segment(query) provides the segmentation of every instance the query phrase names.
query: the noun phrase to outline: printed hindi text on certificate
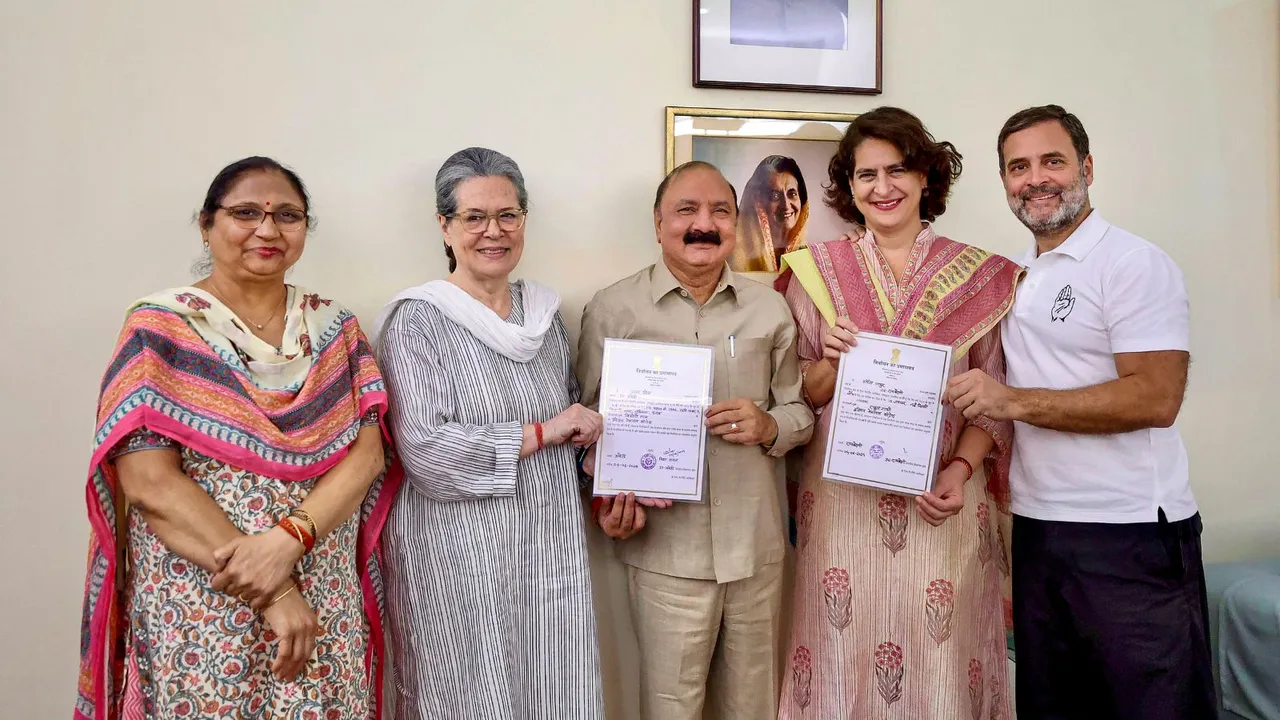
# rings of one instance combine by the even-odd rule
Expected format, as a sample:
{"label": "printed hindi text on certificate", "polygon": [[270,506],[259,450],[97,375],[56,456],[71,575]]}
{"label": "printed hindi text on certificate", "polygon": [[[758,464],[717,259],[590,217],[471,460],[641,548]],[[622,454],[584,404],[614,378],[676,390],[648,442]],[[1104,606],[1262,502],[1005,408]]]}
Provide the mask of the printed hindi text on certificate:
{"label": "printed hindi text on certificate", "polygon": [[641,496],[698,502],[702,496],[706,443],[705,412],[709,402],[714,349],[708,347],[606,339],[600,393],[600,411],[604,418],[604,428],[597,447],[594,495],[608,495],[629,491]]}
{"label": "printed hindi text on certificate", "polygon": [[942,417],[941,401],[950,370],[952,353],[951,347],[911,339],[860,332],[857,345],[841,356],[834,399],[826,412],[832,412],[823,475],[830,480],[853,483],[905,494],[920,494],[931,489],[936,474]]}

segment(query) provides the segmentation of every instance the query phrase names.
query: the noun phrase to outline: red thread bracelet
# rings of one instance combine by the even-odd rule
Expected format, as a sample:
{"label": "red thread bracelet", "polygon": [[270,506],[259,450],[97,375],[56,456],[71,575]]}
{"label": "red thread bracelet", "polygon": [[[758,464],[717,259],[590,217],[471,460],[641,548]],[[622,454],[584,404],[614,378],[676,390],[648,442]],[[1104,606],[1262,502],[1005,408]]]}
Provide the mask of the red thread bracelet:
{"label": "red thread bracelet", "polygon": [[538,450],[543,449],[544,445],[542,423],[535,423],[534,425]]}
{"label": "red thread bracelet", "polygon": [[963,464],[966,468],[967,472],[966,482],[971,479],[974,473],[974,468],[967,460],[962,457],[957,456],[952,458],[951,463],[948,464],[959,462]]}
{"label": "red thread bracelet", "polygon": [[598,517],[600,509],[605,498],[597,496],[592,499],[591,504],[592,513],[593,517]]}

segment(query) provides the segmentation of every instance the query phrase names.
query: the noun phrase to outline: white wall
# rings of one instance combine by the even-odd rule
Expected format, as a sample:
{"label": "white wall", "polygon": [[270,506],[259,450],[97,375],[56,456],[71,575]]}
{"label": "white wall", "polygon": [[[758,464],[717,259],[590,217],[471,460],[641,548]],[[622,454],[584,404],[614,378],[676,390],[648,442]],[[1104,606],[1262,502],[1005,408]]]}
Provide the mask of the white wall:
{"label": "white wall", "polygon": [[[1017,254],[1028,240],[1005,206],[996,172],[994,137],[1005,116],[1026,105],[1058,101],[1080,115],[1093,136],[1097,173],[1093,200],[1109,219],[1164,246],[1186,270],[1193,307],[1193,377],[1182,417],[1212,560],[1277,553],[1278,418],[1280,333],[1278,0],[1078,0],[1048,4],[1008,0],[886,0],[883,96],[873,97],[694,90],[691,81],[689,0],[427,1],[370,3],[312,1],[184,3],[0,0],[0,225],[4,235],[2,270],[3,471],[0,717],[65,718],[72,703],[86,533],[83,493],[97,385],[127,302],[150,291],[184,282],[199,242],[189,218],[216,169],[245,154],[267,153],[295,167],[311,187],[320,224],[293,279],[339,297],[367,321],[395,289],[443,274],[445,266],[432,213],[431,178],[444,156],[471,143],[495,147],[515,157],[528,177],[533,201],[523,273],[561,289],[571,327],[592,291],[652,260],[651,195],[663,169],[664,105],[860,111],[888,102],[910,108],[964,153],[967,168],[941,227],[948,235],[998,251]],[[613,707],[629,704],[632,667],[620,578],[604,551],[596,553]]]}

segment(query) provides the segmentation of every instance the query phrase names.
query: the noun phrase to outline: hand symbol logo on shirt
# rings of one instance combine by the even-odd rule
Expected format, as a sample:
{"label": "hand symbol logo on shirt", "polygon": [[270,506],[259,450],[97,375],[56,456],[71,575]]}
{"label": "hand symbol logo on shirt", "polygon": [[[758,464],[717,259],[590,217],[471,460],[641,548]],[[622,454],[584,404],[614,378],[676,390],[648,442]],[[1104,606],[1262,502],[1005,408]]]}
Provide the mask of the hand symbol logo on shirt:
{"label": "hand symbol logo on shirt", "polygon": [[1075,300],[1071,285],[1066,285],[1060,292],[1055,300],[1051,313],[1051,321],[1065,321],[1072,311],[1074,307]]}

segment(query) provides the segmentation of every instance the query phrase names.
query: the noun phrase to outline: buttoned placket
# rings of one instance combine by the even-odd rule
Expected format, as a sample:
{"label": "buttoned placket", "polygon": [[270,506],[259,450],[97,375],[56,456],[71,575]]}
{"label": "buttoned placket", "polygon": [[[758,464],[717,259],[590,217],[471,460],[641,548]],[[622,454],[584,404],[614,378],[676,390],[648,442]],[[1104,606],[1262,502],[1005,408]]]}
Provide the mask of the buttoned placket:
{"label": "buttoned placket", "polygon": [[[711,297],[703,304],[699,306],[686,289],[680,288],[679,292],[682,298],[693,304],[695,308],[694,321],[694,335],[696,344],[701,344],[702,321],[706,316],[708,309],[720,296],[727,287],[725,283],[721,282],[717,286]],[[710,491],[710,460],[708,459],[705,470],[707,479],[706,490]],[[715,507],[722,507],[722,500],[718,497],[712,497],[709,502]],[[718,456],[718,448],[709,447],[709,456]],[[726,383],[728,379],[726,375]]]}

